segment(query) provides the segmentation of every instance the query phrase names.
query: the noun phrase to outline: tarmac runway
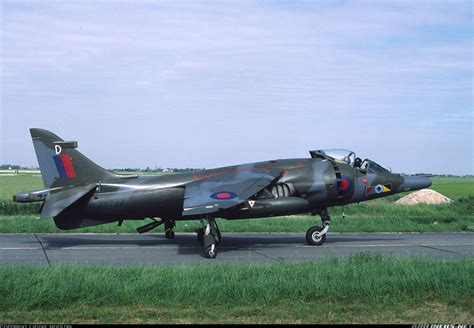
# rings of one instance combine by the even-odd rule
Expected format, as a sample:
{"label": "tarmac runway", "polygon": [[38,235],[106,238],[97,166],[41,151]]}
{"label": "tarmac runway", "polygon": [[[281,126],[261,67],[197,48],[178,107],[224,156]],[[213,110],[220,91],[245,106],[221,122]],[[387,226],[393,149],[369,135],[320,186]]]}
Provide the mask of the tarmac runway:
{"label": "tarmac runway", "polygon": [[422,254],[438,259],[451,259],[474,256],[474,233],[329,233],[323,246],[310,246],[305,243],[305,233],[223,233],[221,243],[218,248],[218,255],[216,259],[205,259],[202,254],[202,248],[199,244],[194,233],[177,233],[173,240],[166,240],[163,233],[139,234],[106,234],[46,233],[0,234],[0,265],[30,265],[51,266],[76,264],[99,265],[143,265],[210,264],[231,262],[254,263],[297,261],[316,261],[334,256],[344,257],[364,251],[398,254]]}

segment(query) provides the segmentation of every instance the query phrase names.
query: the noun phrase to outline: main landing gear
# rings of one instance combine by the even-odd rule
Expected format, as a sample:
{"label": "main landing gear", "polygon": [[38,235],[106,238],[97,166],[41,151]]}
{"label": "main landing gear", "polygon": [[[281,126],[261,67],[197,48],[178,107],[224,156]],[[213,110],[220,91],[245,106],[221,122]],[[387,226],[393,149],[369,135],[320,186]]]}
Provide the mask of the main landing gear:
{"label": "main landing gear", "polygon": [[221,239],[221,234],[214,218],[208,218],[200,219],[203,227],[198,230],[197,235],[198,240],[204,248],[204,256],[208,258],[215,258],[217,255],[217,251],[216,246],[220,243]]}
{"label": "main landing gear", "polygon": [[314,213],[314,215],[319,214],[321,218],[321,220],[323,224],[323,228],[322,228],[318,226],[314,226],[309,228],[306,233],[306,240],[309,245],[321,245],[325,242],[326,238],[326,234],[329,228],[330,220],[330,216],[328,215],[327,208],[323,208],[325,209],[319,210],[320,211]]}

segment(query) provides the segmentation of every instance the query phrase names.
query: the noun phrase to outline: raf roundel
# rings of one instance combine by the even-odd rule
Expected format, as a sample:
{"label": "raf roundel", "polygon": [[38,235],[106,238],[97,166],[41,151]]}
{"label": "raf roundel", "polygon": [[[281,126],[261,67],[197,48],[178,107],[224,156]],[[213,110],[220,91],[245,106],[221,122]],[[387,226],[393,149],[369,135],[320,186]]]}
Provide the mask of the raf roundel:
{"label": "raf roundel", "polygon": [[337,191],[340,193],[352,190],[353,183],[351,178],[347,176],[343,176],[342,179],[339,180],[336,187]]}
{"label": "raf roundel", "polygon": [[211,198],[219,200],[225,200],[232,199],[237,197],[237,194],[233,192],[223,191],[219,192],[217,192],[210,195]]}
{"label": "raf roundel", "polygon": [[342,179],[340,182],[340,189],[345,190],[349,187],[349,183],[346,179]]}

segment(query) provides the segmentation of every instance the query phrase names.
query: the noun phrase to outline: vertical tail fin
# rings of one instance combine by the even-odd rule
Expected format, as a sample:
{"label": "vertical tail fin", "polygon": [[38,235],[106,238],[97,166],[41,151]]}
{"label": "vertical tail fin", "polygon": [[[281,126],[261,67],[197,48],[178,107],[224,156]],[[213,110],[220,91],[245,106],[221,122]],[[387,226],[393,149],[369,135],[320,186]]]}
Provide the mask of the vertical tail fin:
{"label": "vertical tail fin", "polygon": [[124,177],[116,174],[101,167],[93,162],[76,150],[77,141],[66,142],[55,134],[43,129],[32,128],[30,131],[45,187],[50,188],[74,185],[88,183],[96,183],[100,181],[109,181]]}

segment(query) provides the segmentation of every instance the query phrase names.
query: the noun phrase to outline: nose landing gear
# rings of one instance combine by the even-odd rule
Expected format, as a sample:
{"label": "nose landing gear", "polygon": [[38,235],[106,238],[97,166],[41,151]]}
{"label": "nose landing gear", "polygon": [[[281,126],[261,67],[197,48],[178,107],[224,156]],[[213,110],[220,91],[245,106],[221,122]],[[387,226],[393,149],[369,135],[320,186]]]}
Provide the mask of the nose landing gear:
{"label": "nose landing gear", "polygon": [[314,213],[314,215],[319,214],[321,218],[321,220],[323,224],[323,228],[322,228],[318,226],[313,226],[308,229],[306,233],[306,240],[309,245],[321,245],[325,242],[326,238],[326,234],[329,228],[330,220],[330,216],[328,215],[327,208],[323,208],[325,209],[319,210],[320,211]]}

